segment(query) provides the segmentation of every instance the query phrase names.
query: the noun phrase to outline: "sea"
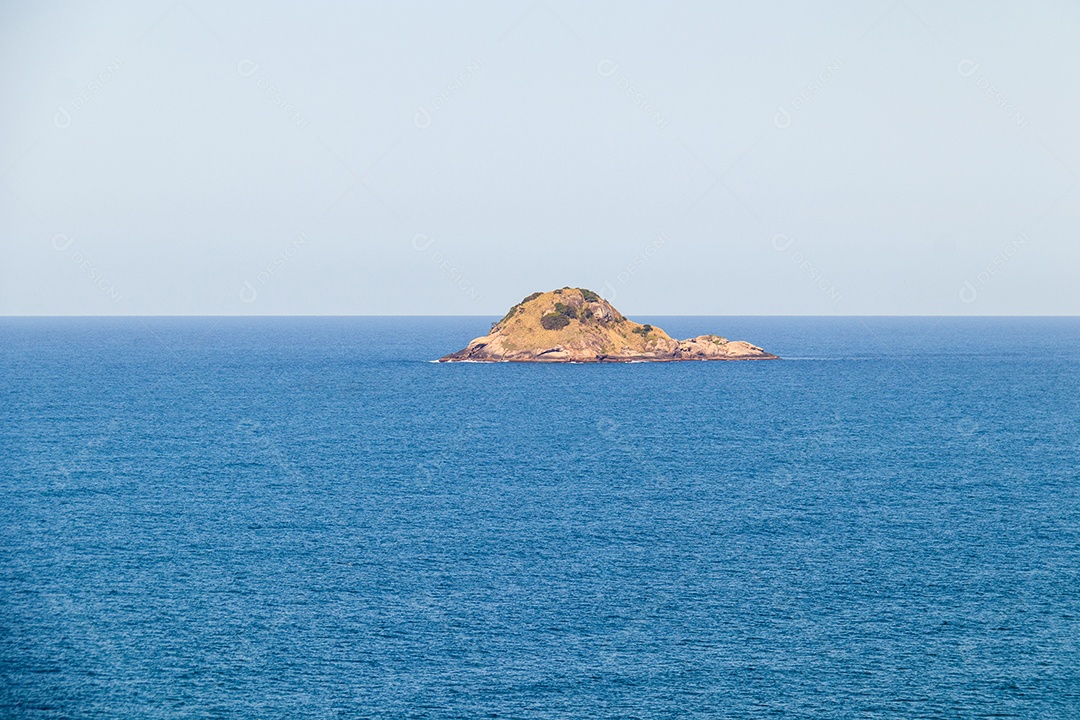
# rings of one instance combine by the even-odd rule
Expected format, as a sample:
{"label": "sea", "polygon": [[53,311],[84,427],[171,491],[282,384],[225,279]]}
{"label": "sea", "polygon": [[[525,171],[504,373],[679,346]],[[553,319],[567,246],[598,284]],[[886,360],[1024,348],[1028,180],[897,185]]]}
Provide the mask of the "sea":
{"label": "sea", "polygon": [[488,317],[0,318],[0,718],[1078,718],[1080,703],[1080,318],[638,317],[682,338],[711,332],[752,342],[783,357],[775,361],[605,364],[441,364],[432,361],[488,331]]}

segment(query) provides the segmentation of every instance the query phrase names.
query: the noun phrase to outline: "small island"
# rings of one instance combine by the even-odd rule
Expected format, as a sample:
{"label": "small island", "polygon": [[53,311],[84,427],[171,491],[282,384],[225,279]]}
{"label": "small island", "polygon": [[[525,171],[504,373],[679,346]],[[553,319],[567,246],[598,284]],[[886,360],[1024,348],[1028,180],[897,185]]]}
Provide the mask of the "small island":
{"label": "small island", "polygon": [[715,335],[704,335],[685,340],[675,340],[659,328],[630,321],[596,293],[586,289],[565,287],[554,291],[533,293],[511,308],[503,318],[493,325],[488,335],[474,339],[463,349],[440,358],[438,362],[603,362],[727,360],[762,360],[779,358],[745,341],[731,341]]}

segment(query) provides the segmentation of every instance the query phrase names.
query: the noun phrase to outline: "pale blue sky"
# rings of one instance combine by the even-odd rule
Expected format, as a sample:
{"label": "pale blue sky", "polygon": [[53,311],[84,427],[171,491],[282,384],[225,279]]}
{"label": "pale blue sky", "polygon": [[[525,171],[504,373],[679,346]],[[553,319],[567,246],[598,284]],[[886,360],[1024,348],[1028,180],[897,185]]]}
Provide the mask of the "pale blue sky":
{"label": "pale blue sky", "polygon": [[1079,314],[1080,252],[1080,5],[1064,2],[587,3],[554,0],[490,3],[231,3],[167,2],[66,3],[6,2],[0,14],[0,314],[499,314],[529,292],[567,285],[590,286],[634,314]]}

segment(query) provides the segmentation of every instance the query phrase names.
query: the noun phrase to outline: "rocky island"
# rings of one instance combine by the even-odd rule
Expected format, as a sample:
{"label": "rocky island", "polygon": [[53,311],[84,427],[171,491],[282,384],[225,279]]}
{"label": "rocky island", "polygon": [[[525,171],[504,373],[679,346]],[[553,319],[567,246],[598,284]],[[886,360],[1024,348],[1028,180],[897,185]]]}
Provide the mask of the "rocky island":
{"label": "rocky island", "polygon": [[745,341],[731,341],[715,335],[704,335],[685,340],[675,340],[659,328],[630,321],[596,293],[586,289],[565,287],[551,292],[533,293],[511,308],[503,318],[493,325],[488,335],[474,339],[463,349],[440,358],[439,362],[600,362],[726,360],[757,360],[778,358],[760,348]]}

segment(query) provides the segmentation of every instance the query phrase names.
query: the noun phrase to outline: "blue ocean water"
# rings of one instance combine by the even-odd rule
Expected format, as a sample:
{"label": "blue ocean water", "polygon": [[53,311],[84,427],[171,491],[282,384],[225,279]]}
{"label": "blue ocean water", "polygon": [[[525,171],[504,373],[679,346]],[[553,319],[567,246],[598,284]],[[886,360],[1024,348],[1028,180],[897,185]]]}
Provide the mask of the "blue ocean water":
{"label": "blue ocean water", "polygon": [[7,718],[409,718],[1080,717],[1080,318],[716,318],[643,318],[682,338],[711,331],[757,343],[787,359],[773,362],[586,365],[428,363],[487,330],[487,318],[8,318],[0,320],[0,716]]}

